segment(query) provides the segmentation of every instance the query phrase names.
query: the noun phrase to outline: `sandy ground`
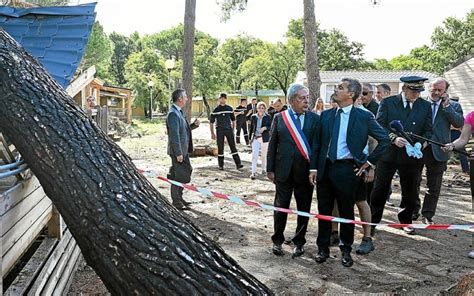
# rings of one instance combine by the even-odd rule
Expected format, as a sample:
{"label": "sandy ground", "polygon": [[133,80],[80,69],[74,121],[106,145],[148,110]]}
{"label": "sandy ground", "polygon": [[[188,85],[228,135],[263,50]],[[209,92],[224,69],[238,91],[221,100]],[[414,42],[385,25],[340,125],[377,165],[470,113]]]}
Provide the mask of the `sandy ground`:
{"label": "sandy ground", "polygon": [[[322,265],[314,261],[316,249],[317,219],[311,219],[308,227],[306,252],[301,258],[291,259],[291,246],[284,245],[285,257],[276,257],[271,252],[271,237],[273,230],[272,212],[205,197],[193,192],[185,192],[185,199],[192,203],[189,210],[183,212],[210,237],[217,242],[249,272],[271,288],[278,295],[369,293],[408,294],[434,294],[442,292],[460,280],[460,278],[474,270],[474,260],[468,258],[466,253],[473,248],[471,234],[463,231],[427,230],[417,231],[417,235],[408,235],[399,229],[379,228],[374,241],[376,250],[365,256],[353,254],[355,265],[351,268],[344,268],[340,262],[340,253],[337,247],[331,248],[331,258]],[[217,159],[213,157],[192,158],[194,169],[192,184],[219,192],[265,203],[273,204],[274,185],[262,175],[254,181],[250,181],[250,147],[239,144],[238,148],[245,167],[243,171],[236,170],[228,149],[226,153],[226,168],[224,172],[217,170]],[[451,165],[446,173],[435,219],[436,223],[466,224],[473,223],[468,175],[462,174],[459,165]],[[123,139],[119,144],[139,165],[146,164],[155,169],[159,175],[165,176],[171,161],[166,154],[166,136],[164,130],[157,134],[135,139]],[[107,291],[92,269],[83,263],[79,267],[68,294],[106,294]],[[211,144],[208,124],[204,123],[193,133],[196,144]],[[383,223],[396,222],[397,206],[386,206]],[[166,198],[170,198],[168,184],[158,180],[150,180]],[[296,227],[296,216],[289,216],[286,234],[289,238]],[[399,180],[394,180],[393,202],[398,205],[400,200]],[[362,237],[361,228],[356,228],[355,247],[359,244]],[[317,213],[316,193],[311,209]],[[425,192],[424,181],[421,191]]]}

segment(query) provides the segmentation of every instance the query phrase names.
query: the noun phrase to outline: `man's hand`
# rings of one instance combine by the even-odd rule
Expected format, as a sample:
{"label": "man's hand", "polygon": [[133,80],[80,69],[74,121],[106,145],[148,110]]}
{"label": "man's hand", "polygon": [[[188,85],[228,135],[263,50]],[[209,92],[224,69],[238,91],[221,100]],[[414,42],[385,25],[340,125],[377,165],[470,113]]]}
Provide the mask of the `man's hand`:
{"label": "man's hand", "polygon": [[212,140],[216,140],[216,136],[215,133],[211,133],[211,138]]}
{"label": "man's hand", "polygon": [[193,123],[195,127],[199,127],[200,123],[200,120],[197,118],[196,118]]}
{"label": "man's hand", "polygon": [[271,183],[275,183],[275,176],[274,172],[267,172],[267,178],[271,181],[273,182]]}
{"label": "man's hand", "polygon": [[176,158],[179,163],[182,163],[184,159],[183,155],[178,155]]}
{"label": "man's hand", "polygon": [[264,127],[260,128],[259,132],[260,130],[260,133],[263,133],[266,129],[267,131],[267,127]]}
{"label": "man's hand", "polygon": [[309,181],[311,185],[315,186],[316,184],[317,176],[317,172],[310,172],[309,177]]}
{"label": "man's hand", "polygon": [[394,141],[393,143],[398,147],[401,148],[406,147],[404,146],[408,144],[408,141],[405,139],[401,137],[397,137]]}
{"label": "man's hand", "polygon": [[449,106],[450,102],[449,95],[445,92],[442,96],[441,94],[442,106],[444,108],[445,108]]}
{"label": "man's hand", "polygon": [[365,176],[364,182],[367,183],[373,182],[374,180],[375,174],[375,170],[371,167],[369,167]]}
{"label": "man's hand", "polygon": [[370,165],[367,161],[366,163],[363,164],[360,168],[355,170],[356,174],[356,176],[360,177],[361,176],[363,175],[361,174],[367,173],[366,169],[371,166]]}

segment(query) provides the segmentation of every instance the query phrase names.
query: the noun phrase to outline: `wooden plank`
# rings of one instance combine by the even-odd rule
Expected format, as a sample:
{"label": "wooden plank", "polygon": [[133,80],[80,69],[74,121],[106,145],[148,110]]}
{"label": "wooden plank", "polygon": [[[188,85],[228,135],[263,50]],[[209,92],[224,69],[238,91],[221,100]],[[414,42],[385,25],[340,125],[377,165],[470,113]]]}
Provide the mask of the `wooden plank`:
{"label": "wooden plank", "polygon": [[42,190],[40,183],[36,176],[32,176],[32,178],[23,181],[6,191],[0,194],[0,216],[4,215],[10,209],[34,192],[39,188]]}
{"label": "wooden plank", "polygon": [[66,252],[69,245],[73,240],[70,232],[67,230],[63,237],[60,241],[53,253],[49,258],[37,278],[37,279],[28,293],[28,295],[40,295],[40,294],[47,282],[50,276],[53,272],[55,268],[62,256],[64,252]]}
{"label": "wooden plank", "polygon": [[42,294],[47,295],[56,295],[61,296],[65,286],[72,272],[76,262],[80,254],[80,250],[77,244],[73,238],[74,244],[69,254],[64,254],[64,260],[60,263],[58,265],[54,273],[50,278],[49,283],[45,287],[42,292]]}
{"label": "wooden plank", "polygon": [[[0,235],[3,236],[12,228],[14,227],[17,222],[18,222],[35,207],[41,203],[47,203],[52,204],[52,203],[42,190],[37,190],[31,194],[3,215],[3,219],[2,228],[0,231]],[[42,200],[46,199],[46,201]]]}
{"label": "wooden plank", "polygon": [[[74,262],[74,265],[73,265],[67,281],[66,280],[63,287],[63,282],[59,282],[53,294],[54,295],[65,295],[69,290],[74,279],[75,274],[81,262],[82,253],[80,251],[78,244],[76,247],[79,251],[77,258],[71,258],[71,263]],[[59,294],[55,293],[58,292]]]}
{"label": "wooden plank", "polygon": [[0,133],[0,158],[3,159],[4,163],[6,164],[15,162],[15,159],[11,151],[10,150],[9,146],[4,138],[2,133]]}
{"label": "wooden plank", "polygon": [[[2,246],[4,254],[15,244],[19,241],[22,236],[27,232],[29,228],[43,216],[45,211],[49,211],[49,217],[51,217],[52,211],[52,206],[51,201],[47,199],[43,199],[38,206],[35,207],[17,222],[3,237],[3,242]],[[27,245],[31,242],[26,242]],[[47,225],[44,223],[43,227]]]}
{"label": "wooden plank", "polygon": [[50,256],[58,242],[58,239],[46,237],[41,243],[35,253],[24,267],[17,276],[13,282],[4,294],[4,296],[23,295],[33,283],[39,273],[43,267],[48,257]]}
{"label": "wooden plank", "polygon": [[53,210],[52,217],[48,223],[48,235],[52,237],[55,237],[59,239],[62,237],[63,221],[62,217],[60,216],[59,212],[55,206],[53,204]]}
{"label": "wooden plank", "polygon": [[2,267],[2,277],[7,274],[24,252],[28,249],[31,244],[41,232],[44,227],[47,223],[51,216],[51,207],[44,211],[43,215],[36,221],[36,223],[32,224],[26,233],[4,254],[1,269]]}

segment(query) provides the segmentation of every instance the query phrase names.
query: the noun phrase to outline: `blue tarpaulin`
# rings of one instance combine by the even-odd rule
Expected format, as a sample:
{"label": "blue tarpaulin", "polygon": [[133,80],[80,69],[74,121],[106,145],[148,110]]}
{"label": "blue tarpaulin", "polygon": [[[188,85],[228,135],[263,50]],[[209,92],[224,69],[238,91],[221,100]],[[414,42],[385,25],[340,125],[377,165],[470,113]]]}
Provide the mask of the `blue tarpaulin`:
{"label": "blue tarpaulin", "polygon": [[65,88],[72,79],[85,51],[90,33],[95,20],[95,9],[96,3],[74,6],[46,7],[25,8],[0,7],[0,26],[7,32],[45,67],[48,72]]}

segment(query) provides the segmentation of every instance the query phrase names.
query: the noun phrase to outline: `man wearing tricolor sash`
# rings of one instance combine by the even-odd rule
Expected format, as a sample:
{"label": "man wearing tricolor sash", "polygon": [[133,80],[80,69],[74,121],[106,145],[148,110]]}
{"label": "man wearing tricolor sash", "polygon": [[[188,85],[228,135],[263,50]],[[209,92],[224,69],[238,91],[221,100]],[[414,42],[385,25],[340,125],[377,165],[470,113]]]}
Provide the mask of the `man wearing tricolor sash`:
{"label": "man wearing tricolor sash", "polygon": [[[272,124],[267,157],[267,177],[276,185],[276,191],[274,205],[278,207],[288,209],[290,205],[292,195],[295,196],[298,211],[305,212],[310,212],[312,196],[314,187],[309,180],[309,162],[314,153],[319,127],[319,116],[308,110],[309,98],[309,90],[301,84],[294,84],[289,87],[287,94],[288,110],[276,114]],[[274,212],[274,234],[272,238],[273,243],[272,252],[276,255],[284,255],[282,245],[285,240],[284,233],[288,214],[281,212]],[[304,252],[305,237],[308,223],[308,217],[298,215],[296,232],[291,240],[295,246],[293,253],[293,257],[301,256]]]}

